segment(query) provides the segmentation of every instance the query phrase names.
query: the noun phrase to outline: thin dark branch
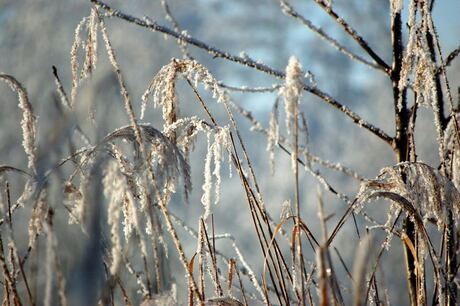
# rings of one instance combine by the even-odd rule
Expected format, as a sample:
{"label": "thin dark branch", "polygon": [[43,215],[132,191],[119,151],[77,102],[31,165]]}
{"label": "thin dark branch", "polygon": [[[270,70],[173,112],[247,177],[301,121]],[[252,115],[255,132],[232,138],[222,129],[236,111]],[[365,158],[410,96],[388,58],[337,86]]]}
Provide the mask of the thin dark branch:
{"label": "thin dark branch", "polygon": [[364,51],[366,51],[371,58],[388,73],[390,73],[391,69],[389,65],[378,55],[375,52],[363,38],[342,18],[337,15],[337,14],[327,3],[322,0],[314,0],[317,4],[329,14],[344,30],[348,34],[359,44]]}
{"label": "thin dark branch", "polygon": [[443,72],[446,68],[446,67],[450,66],[453,61],[460,53],[460,46],[459,46],[451,52],[447,57],[445,63],[445,65],[441,65],[441,66],[437,68],[436,74],[439,74]]}
{"label": "thin dark branch", "polygon": [[460,46],[457,47],[457,48],[450,53],[446,59],[446,61],[445,66],[449,66],[452,62],[460,53]]}
{"label": "thin dark branch", "polygon": [[[98,0],[89,0],[108,12],[113,16],[152,30],[174,37],[202,49],[217,58],[221,58],[253,68],[280,79],[285,79],[285,74],[279,71],[275,70],[264,64],[259,63],[248,57],[240,57],[220,50],[192,37],[177,32],[153,22],[147,22],[141,19],[123,13]],[[353,122],[361,126],[389,144],[392,144],[392,138],[382,130],[364,120],[358,115],[342,104],[327,94],[315,87],[308,86],[304,84],[303,89],[322,99],[323,100],[336,108],[353,120]]]}
{"label": "thin dark branch", "polygon": [[349,270],[341,255],[336,247],[334,247],[334,249],[336,253],[337,254],[340,261],[346,272],[348,277],[349,277],[349,279],[353,281],[353,279],[352,275]]}
{"label": "thin dark branch", "polygon": [[93,3],[110,13],[111,16],[119,18],[138,25],[173,37],[192,45],[205,50],[216,58],[223,58],[264,72],[278,78],[284,79],[285,75],[282,72],[275,70],[264,64],[258,63],[250,58],[237,56],[220,50],[190,36],[185,34],[179,33],[167,27],[160,25],[153,21],[145,20],[125,14],[98,0],[89,0]]}
{"label": "thin dark branch", "polygon": [[319,97],[331,105],[338,109],[347,116],[352,119],[352,121],[370,132],[375,135],[388,144],[392,144],[394,138],[391,137],[379,128],[371,124],[364,120],[357,114],[351,110],[346,106],[341,104],[333,98],[326,93],[322,91],[315,87],[311,87],[304,85],[304,90],[305,90]]}
{"label": "thin dark branch", "polygon": [[340,52],[346,55],[352,59],[357,61],[372,68],[384,71],[388,74],[390,72],[384,66],[375,64],[370,62],[355,54],[344,46],[331,37],[320,28],[313,25],[311,21],[307,19],[300,14],[285,0],[280,0],[280,3],[283,8],[283,12],[288,15],[299,21],[313,32],[317,34],[320,38],[324,40],[330,44]]}

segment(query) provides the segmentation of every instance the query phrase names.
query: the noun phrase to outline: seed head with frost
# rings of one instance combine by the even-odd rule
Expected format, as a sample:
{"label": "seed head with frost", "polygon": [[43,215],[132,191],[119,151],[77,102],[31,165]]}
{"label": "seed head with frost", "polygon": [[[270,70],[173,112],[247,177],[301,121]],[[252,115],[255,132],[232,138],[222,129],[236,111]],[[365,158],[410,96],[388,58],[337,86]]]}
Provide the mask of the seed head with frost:
{"label": "seed head with frost", "polygon": [[286,68],[286,74],[285,85],[282,90],[282,94],[284,99],[285,104],[286,124],[288,134],[294,134],[293,129],[295,120],[297,120],[296,116],[298,107],[299,106],[303,88],[303,78],[302,67],[299,61],[296,57],[292,56],[289,60],[288,65]]}
{"label": "seed head with frost", "polygon": [[278,118],[279,114],[278,109],[279,102],[278,104],[279,99],[277,99],[274,104],[270,117],[268,133],[266,150],[269,152],[270,156],[270,164],[272,171],[272,173],[274,173],[275,165],[275,148],[278,143],[279,139],[279,123]]}
{"label": "seed head with frost", "polygon": [[178,110],[176,92],[176,83],[179,77],[189,80],[196,88],[199,82],[208,90],[212,93],[213,97],[218,102],[225,102],[229,100],[228,94],[220,87],[220,83],[204,66],[193,60],[183,60],[173,59],[169,64],[162,67],[152,80],[142,97],[141,118],[143,117],[149,96],[153,95],[153,102],[154,106],[161,106],[163,111],[164,129],[178,118],[177,112]]}
{"label": "seed head with frost", "polygon": [[[98,35],[99,17],[96,9],[92,7],[90,16],[85,17],[80,21],[75,30],[74,41],[71,48],[70,56],[72,77],[71,98],[71,106],[74,105],[77,93],[77,90],[83,80],[89,77],[96,68],[97,56]],[[79,73],[80,66],[79,59],[78,60],[80,48],[84,53],[84,62]],[[83,42],[81,38],[83,30],[86,30],[87,36]]]}
{"label": "seed head with frost", "polygon": [[37,170],[36,167],[37,153],[36,142],[36,138],[37,130],[36,132],[37,119],[34,115],[32,106],[29,101],[27,93],[24,87],[13,77],[9,75],[4,74],[0,74],[0,80],[4,81],[9,85],[12,90],[18,94],[18,98],[19,102],[18,106],[23,112],[23,117],[21,121],[21,126],[22,130],[23,140],[22,144],[25,152],[28,158],[28,167],[32,172],[35,176]]}
{"label": "seed head with frost", "polygon": [[107,218],[110,229],[110,239],[112,244],[111,249],[111,261],[110,272],[113,276],[117,274],[121,261],[122,251],[121,238],[119,234],[120,228],[120,213],[125,197],[126,192],[129,192],[126,187],[119,171],[116,161],[113,160],[108,163],[103,177],[104,193],[105,197],[109,200],[107,211]]}
{"label": "seed head with frost", "polygon": [[358,203],[357,208],[360,209],[364,203],[371,198],[382,197],[398,203],[401,208],[405,211],[407,215],[414,217],[416,213],[425,222],[431,217],[435,218],[440,231],[447,222],[447,212],[452,211],[458,221],[460,210],[460,193],[452,182],[442,175],[436,170],[426,164],[419,162],[416,163],[404,162],[389,168],[383,168],[377,178],[363,183],[358,194]]}

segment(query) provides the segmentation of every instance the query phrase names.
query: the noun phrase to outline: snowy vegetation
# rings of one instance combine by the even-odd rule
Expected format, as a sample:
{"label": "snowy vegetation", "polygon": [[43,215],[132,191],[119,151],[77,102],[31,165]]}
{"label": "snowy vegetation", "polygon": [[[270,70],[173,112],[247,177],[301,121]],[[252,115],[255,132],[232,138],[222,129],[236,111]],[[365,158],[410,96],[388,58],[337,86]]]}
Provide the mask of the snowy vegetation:
{"label": "snowy vegetation", "polygon": [[[19,163],[9,165],[7,153],[0,155],[0,256],[3,305],[310,305],[387,305],[407,300],[412,305],[455,305],[459,303],[459,273],[460,161],[459,102],[454,99],[453,90],[460,82],[450,70],[460,52],[460,47],[449,53],[442,49],[433,14],[438,0],[390,1],[386,8],[388,49],[383,57],[340,13],[334,1],[310,1],[349,38],[345,44],[314,23],[301,3],[281,0],[277,4],[278,18],[287,18],[305,27],[353,63],[374,71],[387,82],[387,96],[375,89],[367,103],[376,105],[370,121],[347,104],[321,88],[308,63],[293,55],[285,59],[283,72],[234,49],[222,50],[189,33],[166,0],[160,1],[165,25],[149,17],[130,14],[107,1],[91,0],[90,12],[76,26],[70,51],[70,75],[60,74],[61,67],[53,65],[55,120],[43,124],[23,82],[13,74],[0,74],[0,79],[18,96],[7,95],[7,86],[0,88],[5,103],[17,102],[22,118],[12,116],[26,157]],[[162,33],[182,55],[160,64],[161,68],[140,83],[129,78],[142,73],[120,56],[123,50],[141,48],[113,38],[110,23],[147,29],[143,36]],[[199,59],[204,54],[242,68],[242,74],[259,73],[268,86],[234,86],[219,80],[211,66]],[[336,148],[341,141],[358,161],[358,171],[342,165],[343,159],[331,163],[314,148],[316,143]],[[253,114],[238,98],[255,94],[270,95],[270,111]],[[116,83],[117,93],[102,105],[95,95],[108,91],[108,83]],[[318,137],[313,124],[332,129],[335,138]],[[331,124],[330,112],[344,119],[352,128]],[[391,151],[392,161],[384,166],[377,150]],[[105,83],[98,74],[104,65],[111,68]],[[7,113],[2,112],[2,129],[10,129]],[[304,108],[313,102],[328,106],[324,109]],[[143,95],[133,95],[131,86],[142,86]],[[392,259],[401,262],[404,255],[404,269],[394,268]],[[138,58],[147,71],[145,59],[153,49]],[[428,152],[429,162],[418,157]],[[359,89],[360,82],[347,77]],[[250,132],[256,140],[247,142]],[[358,135],[363,137],[361,143],[354,139]]]}

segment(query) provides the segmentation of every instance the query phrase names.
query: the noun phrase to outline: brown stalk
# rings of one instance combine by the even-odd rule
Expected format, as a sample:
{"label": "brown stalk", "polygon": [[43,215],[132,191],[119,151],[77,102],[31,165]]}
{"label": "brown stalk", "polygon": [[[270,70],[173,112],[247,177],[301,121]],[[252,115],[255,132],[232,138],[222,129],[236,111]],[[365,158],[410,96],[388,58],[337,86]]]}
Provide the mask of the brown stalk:
{"label": "brown stalk", "polygon": [[[255,173],[252,166],[248,155],[241,136],[237,127],[236,122],[230,110],[225,103],[227,113],[232,124],[237,134],[238,138],[240,144],[252,178],[256,189],[257,195],[257,199],[247,181],[246,182],[249,190],[252,196],[255,205],[264,222],[265,226],[268,231],[268,235],[272,236],[272,230],[270,224],[271,218],[265,209],[261,204],[262,199],[259,187],[257,182]],[[287,267],[281,252],[278,245],[275,239],[275,253],[276,263],[273,257],[270,248],[268,248],[268,253],[273,263],[275,272],[279,282],[277,283],[280,285],[283,297],[287,302],[288,300],[287,290],[284,281],[283,270],[288,271]],[[266,247],[268,246],[268,241],[265,235],[265,232],[261,225],[260,229],[264,238],[264,242]],[[232,145],[234,146],[233,137],[231,134]],[[285,269],[281,268],[283,264]],[[245,181],[247,179],[244,177]],[[275,290],[277,288],[275,285]],[[236,149],[233,150],[236,152]]]}
{"label": "brown stalk", "polygon": [[240,286],[241,289],[244,302],[244,305],[247,306],[249,305],[247,300],[243,284],[241,280],[240,274],[239,273],[239,269],[235,269],[236,273]]}
{"label": "brown stalk", "polygon": [[[254,225],[260,246],[264,257],[267,256],[267,251],[265,247],[266,243],[265,233],[264,232],[258,215],[254,204],[255,200],[250,193],[250,188],[243,173],[240,161],[234,142],[232,134],[230,134],[232,142],[233,150],[234,151],[232,157],[234,164],[235,164],[246,194],[247,202],[249,206],[251,215]],[[278,299],[281,304],[281,299],[274,278],[272,270],[269,265],[268,269],[271,280],[274,286],[275,292]],[[266,286],[264,286],[265,302],[269,304],[269,299],[268,290]],[[273,260],[270,250],[268,250],[268,254],[271,260]]]}
{"label": "brown stalk", "polygon": [[[11,291],[13,299],[15,305],[22,305],[22,303],[16,287],[16,280],[12,278],[9,270],[5,260],[5,255],[3,245],[3,240],[1,236],[0,237],[0,263],[2,266],[3,276],[5,279],[4,284],[5,282],[5,290],[6,296],[9,296],[10,292]],[[9,304],[9,300],[8,298],[8,302]]]}
{"label": "brown stalk", "polygon": [[[393,144],[393,149],[395,153],[397,162],[407,161],[409,157],[409,137],[408,133],[409,129],[410,117],[409,111],[407,107],[406,89],[400,90],[399,85],[403,62],[402,27],[401,12],[395,12],[391,22],[391,34],[393,50],[393,59],[390,78],[392,83],[394,104],[396,131]],[[405,243],[403,246],[404,250],[406,266],[406,275],[408,284],[410,300],[413,306],[416,301],[417,291],[416,293],[417,282],[414,263],[415,259]],[[408,216],[404,222],[404,230],[409,240],[415,242],[416,238],[415,225]]]}
{"label": "brown stalk", "polygon": [[119,287],[121,292],[126,306],[131,306],[133,305],[130,300],[125,289],[120,280],[119,277],[116,277],[116,282]]}
{"label": "brown stalk", "polygon": [[228,274],[227,291],[227,295],[230,296],[232,295],[232,288],[233,274],[233,270],[234,272],[236,262],[235,261],[232,257],[229,262],[228,269]]}
{"label": "brown stalk", "polygon": [[13,248],[12,246],[12,263],[17,262],[18,264],[20,273],[24,281],[30,305],[35,305],[34,299],[32,295],[27,277],[24,271],[24,267],[20,257],[19,256],[15,241],[14,240],[13,233],[13,229],[11,205],[11,196],[10,191],[9,184],[7,181],[6,188],[7,195],[8,213],[8,224],[10,235],[10,239],[11,239],[14,246]]}
{"label": "brown stalk", "polygon": [[215,247],[213,247],[214,243],[214,236],[213,239],[213,245],[211,245],[204,220],[201,217],[200,221],[201,219],[202,226],[206,240],[208,249],[210,254],[213,266],[214,272],[216,292],[218,296],[223,296],[223,291],[220,282],[219,278],[219,274],[217,266],[217,261],[215,253]]}
{"label": "brown stalk", "polygon": [[325,252],[324,246],[321,246],[319,252],[320,273],[319,277],[320,277],[319,283],[320,289],[320,305],[323,306],[327,306],[329,305],[328,296],[328,287],[326,267]]}
{"label": "brown stalk", "polygon": [[[250,193],[258,212],[251,213],[258,221],[254,224],[258,224],[260,232],[264,238],[265,247],[268,244],[267,239],[259,218],[258,213],[261,215],[270,235],[272,234],[270,224],[269,226],[270,218],[264,208],[259,204],[248,183],[244,177]],[[258,195],[257,199],[261,199],[260,193],[255,174],[241,136],[233,116],[226,102],[225,107],[229,118],[237,134],[238,138],[240,144],[251,174],[251,178],[253,179]],[[275,254],[278,267],[277,269],[275,265],[275,271],[276,275],[280,281],[279,283],[281,286],[284,298],[287,302],[288,300],[287,292],[285,287],[284,278],[281,274],[283,270],[281,266],[283,264],[285,268],[284,270],[287,271],[287,267],[275,240]],[[203,99],[194,87],[189,80],[187,80],[198,100],[210,119],[215,125],[217,124],[214,118],[209,111]],[[240,162],[235,149],[233,154],[232,152],[232,160],[237,170]],[[271,260],[275,263],[270,249],[267,250]],[[277,291],[277,286],[273,282],[276,293]],[[232,143],[234,147],[233,137],[231,134]]]}

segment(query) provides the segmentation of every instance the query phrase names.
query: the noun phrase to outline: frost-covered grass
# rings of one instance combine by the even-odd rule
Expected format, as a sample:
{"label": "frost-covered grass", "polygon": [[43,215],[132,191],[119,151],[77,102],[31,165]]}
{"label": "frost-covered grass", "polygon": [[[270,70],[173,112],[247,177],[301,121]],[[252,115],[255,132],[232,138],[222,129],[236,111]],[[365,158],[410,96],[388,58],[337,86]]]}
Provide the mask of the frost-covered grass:
{"label": "frost-covered grass", "polygon": [[[120,305],[242,305],[266,304],[339,305],[386,305],[399,299],[388,284],[393,278],[407,279],[406,293],[413,305],[453,305],[458,303],[460,184],[460,137],[458,123],[458,107],[454,105],[446,69],[458,54],[458,49],[443,59],[431,13],[430,1],[409,1],[407,22],[402,20],[402,1],[390,1],[393,63],[386,63],[344,19],[340,18],[329,1],[314,0],[365,52],[367,60],[337,42],[303,16],[287,1],[279,1],[284,13],[303,24],[350,58],[383,73],[391,83],[393,100],[386,106],[394,110],[394,136],[368,121],[320,89],[309,72],[305,73],[299,60],[291,56],[283,73],[246,56],[238,56],[211,46],[182,31],[166,2],[161,1],[171,29],[149,19],[130,16],[96,0],[94,5],[89,15],[78,24],[70,54],[71,85],[63,84],[55,66],[56,97],[63,120],[74,121],[79,91],[97,72],[98,56],[106,57],[116,76],[122,102],[118,107],[126,114],[128,122],[95,141],[77,121],[63,132],[58,124],[53,142],[40,143],[37,136],[39,123],[25,88],[13,75],[0,74],[0,78],[18,95],[18,105],[22,113],[22,145],[28,161],[24,168],[0,164],[0,255],[3,305],[93,305],[97,304]],[[376,179],[367,179],[357,171],[314,155],[310,149],[308,123],[300,106],[304,96],[311,94],[332,106],[366,132],[381,140],[394,151],[395,164],[381,169]],[[139,114],[128,89],[126,75],[120,67],[106,24],[117,18],[176,38],[185,58],[171,60],[152,78],[140,100]],[[266,73],[279,81],[272,86],[263,88],[233,87],[218,81],[209,69],[191,57],[189,46],[195,46],[212,55]],[[418,110],[422,107],[432,111],[440,164],[428,164],[418,160],[415,140]],[[272,210],[259,182],[274,179],[269,176],[258,176],[253,166],[255,159],[262,160],[289,181],[292,193],[277,210]],[[266,128],[232,97],[231,91],[251,92],[273,92],[277,97]],[[254,245],[242,247],[235,233],[222,233],[221,210],[214,209],[219,202],[226,210],[241,209],[251,223]],[[312,177],[318,183],[316,227],[306,215],[306,204],[300,175]],[[235,114],[248,121],[253,132],[266,139],[266,155],[251,151],[242,136],[242,130]],[[193,186],[202,203],[191,203],[199,213],[197,219],[177,216],[172,207],[176,201],[188,202]],[[361,185],[359,192],[353,195],[341,193],[321,168],[340,175]],[[182,116],[177,87],[180,81],[190,90],[184,99],[200,110],[202,116]],[[394,249],[403,249],[407,271],[393,271],[383,258],[397,255]],[[326,215],[325,192],[343,202],[343,210]],[[232,198],[222,191],[228,186],[226,173],[237,179],[242,192]],[[202,179],[194,181],[192,174],[194,151],[202,152]],[[162,113],[161,122],[143,123],[144,114],[151,108]],[[386,218],[377,218],[373,213],[374,204],[385,207]],[[276,159],[277,155],[290,155],[290,166],[285,166]],[[346,247],[353,247],[353,257],[343,258]],[[60,161],[52,164],[47,157],[52,154],[59,155]],[[338,243],[339,236],[350,243]],[[215,105],[224,110],[217,115]],[[402,40],[407,30],[407,41]]]}

